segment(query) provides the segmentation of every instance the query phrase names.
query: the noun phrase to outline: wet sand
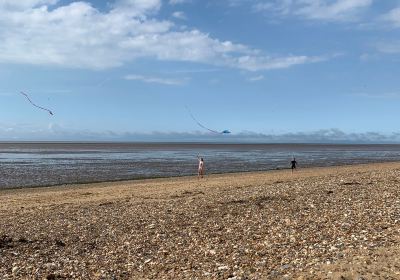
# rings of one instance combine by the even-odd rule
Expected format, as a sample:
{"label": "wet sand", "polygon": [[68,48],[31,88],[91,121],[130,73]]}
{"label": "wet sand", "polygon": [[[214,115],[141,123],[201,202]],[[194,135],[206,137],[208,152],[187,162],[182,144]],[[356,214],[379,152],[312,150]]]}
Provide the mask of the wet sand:
{"label": "wet sand", "polygon": [[202,180],[192,177],[62,186],[43,188],[6,190],[0,191],[0,279],[286,279],[400,279],[400,162],[338,167],[301,169],[292,175],[290,171],[278,171],[211,175]]}

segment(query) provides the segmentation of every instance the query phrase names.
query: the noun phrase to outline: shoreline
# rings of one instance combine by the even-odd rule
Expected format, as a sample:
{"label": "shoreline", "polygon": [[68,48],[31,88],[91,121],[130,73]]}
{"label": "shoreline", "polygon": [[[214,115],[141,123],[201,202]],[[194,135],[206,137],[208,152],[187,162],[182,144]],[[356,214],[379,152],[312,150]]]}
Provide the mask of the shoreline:
{"label": "shoreline", "polygon": [[[105,184],[107,183],[112,184],[119,183],[123,184],[125,183],[146,181],[153,180],[163,180],[185,178],[193,178],[198,176],[193,174],[191,175],[183,175],[169,176],[141,177],[129,179],[120,179],[101,181],[79,182],[64,183],[56,184],[40,185],[24,186],[8,187],[0,188],[0,193],[8,190],[10,191],[15,190],[30,189],[53,188],[77,187],[82,186],[96,184]],[[366,166],[371,165],[392,164],[400,163],[400,161],[381,161],[377,162],[357,163],[352,163],[336,165],[322,166],[311,166],[301,167],[297,168],[297,172],[307,170],[311,171],[314,170],[347,167]],[[230,172],[212,173],[206,174],[205,176],[226,176],[242,174],[253,174],[264,173],[277,172],[281,171],[283,172],[292,170],[288,167],[286,168],[279,168],[263,170],[254,170],[237,172],[235,171]]]}
{"label": "shoreline", "polygon": [[400,162],[328,167],[302,168],[292,175],[290,170],[212,175],[200,181],[195,177],[184,177],[98,183],[57,187],[4,190],[0,191],[0,273],[4,279],[69,279],[230,279],[359,279],[400,279]]}

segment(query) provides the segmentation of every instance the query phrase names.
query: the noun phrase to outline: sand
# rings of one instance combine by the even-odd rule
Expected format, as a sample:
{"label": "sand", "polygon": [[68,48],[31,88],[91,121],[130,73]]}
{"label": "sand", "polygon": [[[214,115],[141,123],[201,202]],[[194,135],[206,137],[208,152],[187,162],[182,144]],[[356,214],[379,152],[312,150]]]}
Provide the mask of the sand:
{"label": "sand", "polygon": [[0,190],[0,279],[400,279],[400,162],[337,167],[301,169],[293,174],[287,170],[266,172],[213,175],[199,181],[194,177],[175,178],[9,190]]}

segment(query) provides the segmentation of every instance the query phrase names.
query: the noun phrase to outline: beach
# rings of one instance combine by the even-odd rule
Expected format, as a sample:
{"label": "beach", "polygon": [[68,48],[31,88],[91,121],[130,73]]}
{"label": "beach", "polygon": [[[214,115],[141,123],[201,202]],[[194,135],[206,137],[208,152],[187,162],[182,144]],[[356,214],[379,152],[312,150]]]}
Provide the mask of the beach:
{"label": "beach", "polygon": [[210,175],[201,180],[193,176],[171,178],[85,184],[50,187],[0,190],[0,279],[400,279],[400,163],[379,163],[375,164],[300,169],[293,174],[288,170]]}

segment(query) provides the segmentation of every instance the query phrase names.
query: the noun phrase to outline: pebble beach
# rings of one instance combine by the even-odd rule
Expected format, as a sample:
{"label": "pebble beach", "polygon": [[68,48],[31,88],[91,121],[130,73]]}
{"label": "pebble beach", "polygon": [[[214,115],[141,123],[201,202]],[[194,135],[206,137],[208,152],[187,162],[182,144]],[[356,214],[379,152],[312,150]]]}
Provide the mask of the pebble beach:
{"label": "pebble beach", "polygon": [[292,173],[288,170],[210,175],[199,181],[196,177],[186,177],[60,186],[54,187],[0,190],[0,279],[376,279],[400,279],[400,162],[302,169]]}

